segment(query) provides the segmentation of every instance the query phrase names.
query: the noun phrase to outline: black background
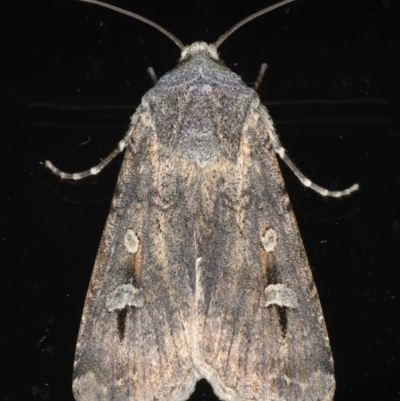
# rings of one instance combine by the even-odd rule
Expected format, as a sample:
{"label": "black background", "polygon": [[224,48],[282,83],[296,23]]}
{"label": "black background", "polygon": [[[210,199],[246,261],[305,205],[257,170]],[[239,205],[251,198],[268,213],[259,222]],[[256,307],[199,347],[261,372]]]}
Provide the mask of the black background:
{"label": "black background", "polygon": [[[0,353],[1,357],[0,400],[72,400],[71,381],[74,350],[85,294],[122,158],[118,157],[101,175],[76,183],[62,182],[39,164],[48,158],[61,169],[72,172],[88,169],[111,152],[122,137],[142,96],[153,85],[145,70],[152,65],[159,76],[174,67],[180,51],[168,38],[142,23],[98,6],[66,0],[2,2],[0,25],[3,29],[1,52],[1,171],[0,175],[1,201]],[[400,176],[399,95],[400,2],[393,0],[299,0],[252,22],[235,33],[218,49],[228,66],[250,83],[254,80],[263,61],[270,65],[259,95],[269,109],[285,148],[301,170],[314,182],[332,189],[343,189],[358,181],[362,189],[352,196],[339,200],[326,200],[302,186],[286,166],[282,168],[323,306],[334,356],[337,382],[336,400],[400,400],[400,272]],[[252,0],[235,4],[227,1],[140,1],[119,0],[112,3],[150,18],[172,32],[186,44],[199,40],[211,42],[238,21],[273,2]],[[212,400],[212,389],[203,380],[192,399]]]}

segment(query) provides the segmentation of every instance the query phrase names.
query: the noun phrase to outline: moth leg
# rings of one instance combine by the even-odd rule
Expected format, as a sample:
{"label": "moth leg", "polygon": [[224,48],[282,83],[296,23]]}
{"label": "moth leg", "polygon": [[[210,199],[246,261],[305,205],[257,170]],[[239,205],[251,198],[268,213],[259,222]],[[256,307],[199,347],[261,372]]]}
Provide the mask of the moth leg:
{"label": "moth leg", "polygon": [[150,76],[150,77],[152,80],[154,85],[157,85],[158,81],[158,79],[154,70],[153,67],[148,67],[147,71]]}
{"label": "moth leg", "polygon": [[254,83],[253,84],[253,89],[257,92],[262,82],[266,71],[268,67],[269,66],[265,63],[262,63],[260,67],[260,69],[256,79]]}
{"label": "moth leg", "polygon": [[125,136],[119,143],[117,147],[103,160],[98,164],[85,171],[74,173],[67,173],[59,169],[55,166],[48,160],[45,161],[44,166],[50,170],[54,174],[58,176],[62,179],[71,180],[80,180],[89,176],[96,175],[104,168],[121,152],[125,149],[127,145],[134,128],[133,124],[128,131]]}
{"label": "moth leg", "polygon": [[339,198],[350,194],[355,191],[359,189],[359,184],[354,184],[350,187],[344,190],[340,191],[331,191],[316,184],[307,178],[287,155],[285,150],[281,144],[276,133],[274,128],[273,123],[266,111],[261,110],[261,117],[268,128],[268,133],[274,150],[285,163],[292,171],[304,186],[312,189],[316,192],[322,196],[327,197],[332,197]]}

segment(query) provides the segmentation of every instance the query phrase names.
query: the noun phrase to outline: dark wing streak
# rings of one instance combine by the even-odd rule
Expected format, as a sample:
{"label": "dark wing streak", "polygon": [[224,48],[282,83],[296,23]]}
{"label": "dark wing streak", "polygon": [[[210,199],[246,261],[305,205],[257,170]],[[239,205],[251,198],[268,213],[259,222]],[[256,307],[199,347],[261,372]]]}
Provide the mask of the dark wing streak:
{"label": "dark wing streak", "polygon": [[[241,279],[245,274],[245,266],[242,266],[242,261],[238,261],[232,260],[231,264],[235,265],[236,263],[240,263],[240,267],[236,265],[236,269],[240,274],[239,278],[235,282],[235,286],[231,289],[232,293],[236,293],[238,294],[235,298],[234,306],[230,305],[228,306],[234,310],[234,321],[230,324],[225,321],[226,325],[232,327],[232,330],[230,330],[230,337],[229,349],[227,355],[224,371],[224,377],[226,376],[231,357],[231,353],[234,341],[240,342],[240,338],[237,337],[240,335],[240,330],[238,327],[240,324],[240,313],[241,311],[239,303],[243,298],[242,296],[243,292],[240,288]],[[236,243],[242,244],[241,235],[239,241],[237,238]],[[246,252],[246,250],[242,248],[242,252]]]}
{"label": "dark wing streak", "polygon": [[238,307],[239,299],[241,299],[239,295],[235,300],[235,312],[233,325],[233,330],[232,330],[230,342],[229,349],[226,360],[224,372],[224,377],[226,376],[229,363],[230,362],[231,354],[232,349],[234,340],[238,341],[240,340],[236,337],[241,332],[237,330],[238,322],[238,318],[239,312]]}

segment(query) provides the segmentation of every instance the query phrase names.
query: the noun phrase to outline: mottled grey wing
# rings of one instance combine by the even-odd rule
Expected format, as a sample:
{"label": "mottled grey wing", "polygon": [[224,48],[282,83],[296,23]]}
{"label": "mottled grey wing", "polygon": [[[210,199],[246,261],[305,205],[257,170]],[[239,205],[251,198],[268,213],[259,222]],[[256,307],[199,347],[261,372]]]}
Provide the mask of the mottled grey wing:
{"label": "mottled grey wing", "polygon": [[250,109],[241,140],[239,152],[235,160],[221,159],[206,170],[202,193],[202,220],[197,223],[200,228],[197,234],[198,248],[196,301],[197,305],[197,346],[194,353],[195,364],[200,373],[211,383],[217,396],[224,400],[235,401],[330,401],[333,397],[334,388],[333,365],[329,343],[319,301],[296,222],[288,199],[277,161],[268,136],[268,130],[273,129],[272,122],[263,120],[257,109]]}
{"label": "mottled grey wing", "polygon": [[187,399],[193,390],[198,377],[192,366],[190,352],[190,316],[193,299],[194,272],[190,273],[186,267],[195,261],[189,261],[193,244],[186,241],[190,236],[184,234],[194,223],[183,216],[176,200],[176,177],[173,172],[174,166],[164,164],[157,156],[157,138],[148,112],[142,109],[133,118],[132,138],[126,153],[111,208],[98,253],[86,300],[76,351],[73,386],[75,399],[79,401],[175,401]]}

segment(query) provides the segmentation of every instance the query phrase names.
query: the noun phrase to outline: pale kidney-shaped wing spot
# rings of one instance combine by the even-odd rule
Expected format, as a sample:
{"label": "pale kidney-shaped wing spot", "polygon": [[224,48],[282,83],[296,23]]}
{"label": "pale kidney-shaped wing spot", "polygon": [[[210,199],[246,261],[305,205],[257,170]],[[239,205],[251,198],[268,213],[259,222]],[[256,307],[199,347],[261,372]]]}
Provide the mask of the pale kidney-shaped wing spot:
{"label": "pale kidney-shaped wing spot", "polygon": [[135,233],[134,234],[133,230],[129,229],[126,233],[124,239],[124,244],[126,249],[129,253],[134,254],[138,251],[139,244],[139,240]]}
{"label": "pale kidney-shaped wing spot", "polygon": [[144,307],[145,300],[142,291],[137,289],[131,284],[123,284],[118,286],[115,290],[109,293],[106,300],[106,307],[109,312],[112,312],[116,310],[121,310],[128,306],[133,306],[139,308]]}
{"label": "pale kidney-shaped wing spot", "polygon": [[270,305],[275,305],[283,307],[296,308],[298,307],[298,302],[297,297],[295,291],[283,284],[271,284],[266,287],[264,293],[264,307],[268,307]]}
{"label": "pale kidney-shaped wing spot", "polygon": [[262,245],[266,252],[272,252],[275,250],[277,243],[277,235],[275,231],[271,228],[268,228],[265,233],[261,238]]}

